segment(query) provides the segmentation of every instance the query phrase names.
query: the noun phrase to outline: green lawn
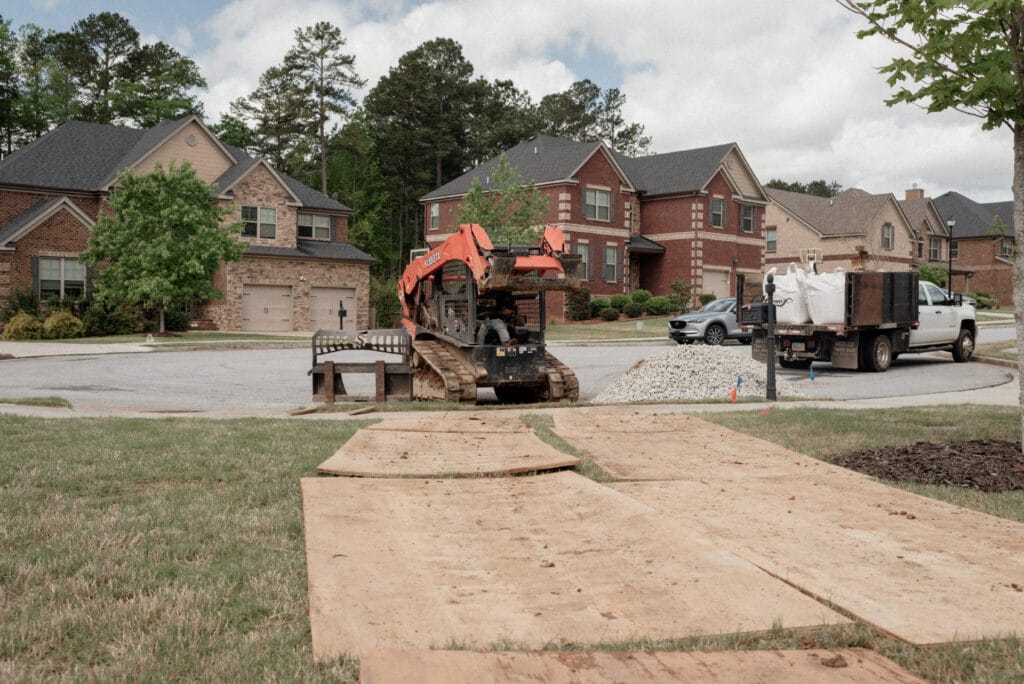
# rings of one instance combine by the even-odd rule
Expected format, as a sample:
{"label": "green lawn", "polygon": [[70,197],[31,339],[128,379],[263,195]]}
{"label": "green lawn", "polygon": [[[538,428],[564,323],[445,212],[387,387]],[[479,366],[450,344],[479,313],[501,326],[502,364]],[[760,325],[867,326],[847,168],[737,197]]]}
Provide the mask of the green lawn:
{"label": "green lawn", "polygon": [[[359,664],[350,658],[314,665],[311,654],[301,500],[298,483],[368,421],[156,419],[68,419],[59,421],[0,415],[3,456],[0,460],[0,679],[7,681],[62,679],[84,680],[357,681]],[[884,411],[831,411],[790,407],[764,416],[755,411],[703,416],[708,419],[822,458],[847,450],[925,439],[1018,438],[1020,412],[1005,407],[935,407]],[[780,628],[765,634],[657,641],[638,636],[628,643],[578,643],[551,645],[560,649],[625,648],[715,649],[796,648],[857,645],[876,649],[932,682],[1017,681],[1024,679],[1024,647],[1017,638],[915,649],[860,625],[845,628],[793,632]],[[1024,493],[993,495],[936,487],[922,493],[1024,521]],[[549,434],[550,417],[534,414],[525,422],[561,449],[572,449]],[[609,479],[594,463],[585,463],[583,474],[599,481]],[[516,644],[494,644],[493,648],[517,648]]]}
{"label": "green lawn", "polygon": [[551,341],[594,341],[618,339],[662,339],[668,342],[668,321],[672,316],[661,316],[635,319],[626,318],[610,322],[601,320],[566,323],[562,324],[554,323],[548,326],[545,333],[545,339]]}

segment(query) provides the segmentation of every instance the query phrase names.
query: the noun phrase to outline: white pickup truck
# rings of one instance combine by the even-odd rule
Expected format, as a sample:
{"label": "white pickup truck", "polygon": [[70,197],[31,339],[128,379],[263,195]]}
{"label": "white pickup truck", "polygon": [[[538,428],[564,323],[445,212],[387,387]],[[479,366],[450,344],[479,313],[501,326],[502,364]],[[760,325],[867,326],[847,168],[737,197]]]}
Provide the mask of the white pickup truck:
{"label": "white pickup truck", "polygon": [[[977,331],[974,308],[964,303],[959,295],[949,296],[945,290],[930,282],[920,282],[917,273],[855,272],[846,274],[844,297],[844,319],[842,323],[829,325],[778,323],[775,328],[775,351],[780,365],[787,368],[807,368],[815,361],[831,362],[834,367],[884,372],[899,354],[911,352],[950,351],[956,362],[967,362],[973,354]],[[766,305],[752,304],[741,308],[740,323],[751,326],[754,359],[767,361],[767,336]]]}

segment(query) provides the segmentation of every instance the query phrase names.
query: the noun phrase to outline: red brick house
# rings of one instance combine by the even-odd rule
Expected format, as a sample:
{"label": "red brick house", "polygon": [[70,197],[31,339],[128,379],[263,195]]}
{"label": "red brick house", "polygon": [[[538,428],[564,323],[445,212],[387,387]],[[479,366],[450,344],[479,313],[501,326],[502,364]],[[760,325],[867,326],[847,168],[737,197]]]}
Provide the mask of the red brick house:
{"label": "red brick house", "polygon": [[[618,154],[600,142],[582,143],[538,134],[505,152],[506,161],[550,199],[546,223],[564,228],[572,251],[583,255],[583,281],[594,295],[605,296],[641,288],[668,295],[672,281],[680,278],[693,286],[694,294],[713,293],[720,298],[734,293],[736,273],[759,274],[763,265],[765,191],[735,143],[637,158]],[[500,161],[496,157],[420,198],[425,210],[425,234],[428,245],[439,244],[454,228],[454,214],[477,178],[486,192],[492,185],[491,176]]]}
{"label": "red brick house", "polygon": [[933,199],[945,225],[950,220],[954,221],[951,242],[953,273],[952,281],[954,290],[960,292],[985,292],[997,299],[1000,305],[1008,306],[1013,304],[1013,273],[1014,245],[1013,201],[978,203],[961,194],[951,191]]}
{"label": "red brick house", "polygon": [[41,297],[76,298],[89,291],[91,276],[78,260],[100,211],[109,211],[107,199],[121,170],[148,173],[158,164],[190,162],[201,179],[216,186],[221,202],[232,209],[225,221],[243,225],[238,238],[249,245],[241,261],[227,264],[214,276],[214,285],[224,293],[224,298],[197,305],[194,314],[197,326],[223,330],[285,331],[336,328],[339,300],[349,313],[346,323],[358,328],[369,326],[369,267],[374,259],[346,242],[350,208],[277,171],[265,159],[254,159],[242,151],[221,143],[195,115],[174,121],[166,121],[148,130],[73,121],[62,125],[0,161],[0,297],[5,297],[13,288],[29,286]]}

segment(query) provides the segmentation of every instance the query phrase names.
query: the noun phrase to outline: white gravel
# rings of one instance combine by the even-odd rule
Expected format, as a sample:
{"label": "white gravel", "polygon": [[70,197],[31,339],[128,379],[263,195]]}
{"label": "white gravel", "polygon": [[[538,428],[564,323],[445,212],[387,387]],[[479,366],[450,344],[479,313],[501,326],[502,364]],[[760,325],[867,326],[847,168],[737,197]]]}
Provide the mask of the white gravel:
{"label": "white gravel", "polygon": [[[701,344],[681,345],[643,360],[611,383],[594,399],[592,403],[623,403],[674,400],[727,400],[732,389],[737,389],[737,397],[765,398],[766,382],[766,365],[752,359],[750,346],[709,346]],[[776,380],[777,396],[804,397],[803,393],[777,375]]]}

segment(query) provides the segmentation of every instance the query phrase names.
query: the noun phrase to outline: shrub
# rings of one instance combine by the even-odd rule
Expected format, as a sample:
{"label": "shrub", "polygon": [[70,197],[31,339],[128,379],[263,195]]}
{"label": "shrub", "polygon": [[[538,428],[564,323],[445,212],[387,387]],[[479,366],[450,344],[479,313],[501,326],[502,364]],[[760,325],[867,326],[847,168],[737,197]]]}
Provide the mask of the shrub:
{"label": "shrub", "polygon": [[672,302],[668,296],[656,296],[646,301],[644,305],[648,314],[654,316],[666,315],[675,310]]}
{"label": "shrub", "polygon": [[644,306],[641,302],[633,301],[626,304],[622,311],[623,314],[630,318],[636,318],[644,313]]}
{"label": "shrub", "polygon": [[590,297],[589,289],[584,287],[577,290],[570,290],[566,295],[566,315],[569,321],[579,321],[591,318]]}
{"label": "shrub", "polygon": [[7,323],[4,328],[3,338],[7,340],[37,340],[42,338],[43,329],[42,325],[34,315],[26,312],[21,312],[14,315]]}
{"label": "shrub", "polygon": [[610,302],[607,298],[599,297],[591,300],[590,303],[590,309],[591,317],[599,316],[602,310],[611,306]]}
{"label": "shrub", "polygon": [[665,295],[665,298],[669,301],[670,308],[670,312],[682,312],[686,307],[686,303],[683,296],[676,293]]}
{"label": "shrub", "polygon": [[940,286],[944,286],[946,282],[948,271],[946,268],[932,265],[927,263],[921,263],[918,267],[919,280],[931,282]]}
{"label": "shrub", "polygon": [[86,311],[82,319],[85,329],[85,334],[89,336],[100,336],[133,334],[142,330],[143,326],[143,316],[141,310],[130,305],[123,304],[109,309],[98,302],[94,302]]}
{"label": "shrub", "polygon": [[648,300],[653,296],[649,290],[643,289],[636,289],[631,295],[631,301],[642,304]]}
{"label": "shrub", "polygon": [[42,328],[43,336],[47,339],[67,339],[81,337],[84,335],[84,326],[81,320],[68,311],[64,310],[60,310],[49,315],[44,322]]}
{"label": "shrub", "polygon": [[998,307],[998,300],[987,292],[981,291],[975,292],[966,293],[976,300],[976,308],[983,309],[992,309]]}
{"label": "shrub", "polygon": [[39,301],[34,289],[27,284],[26,286],[16,287],[11,290],[5,299],[3,307],[0,310],[0,320],[8,320],[14,317],[18,312],[23,312],[35,315],[39,314]]}
{"label": "shrub", "polygon": [[700,295],[699,299],[701,306],[703,306],[717,299],[716,295],[712,293],[704,293]]}
{"label": "shrub", "polygon": [[614,321],[620,319],[620,311],[616,308],[609,306],[601,310],[599,314],[602,319],[606,321]]}
{"label": "shrub", "polygon": [[165,311],[165,328],[167,331],[180,332],[189,330],[190,324],[190,319],[188,314],[183,310],[177,307],[173,307]]}
{"label": "shrub", "polygon": [[631,300],[629,296],[624,294],[615,294],[610,299],[610,306],[617,309],[621,312],[623,309]]}

